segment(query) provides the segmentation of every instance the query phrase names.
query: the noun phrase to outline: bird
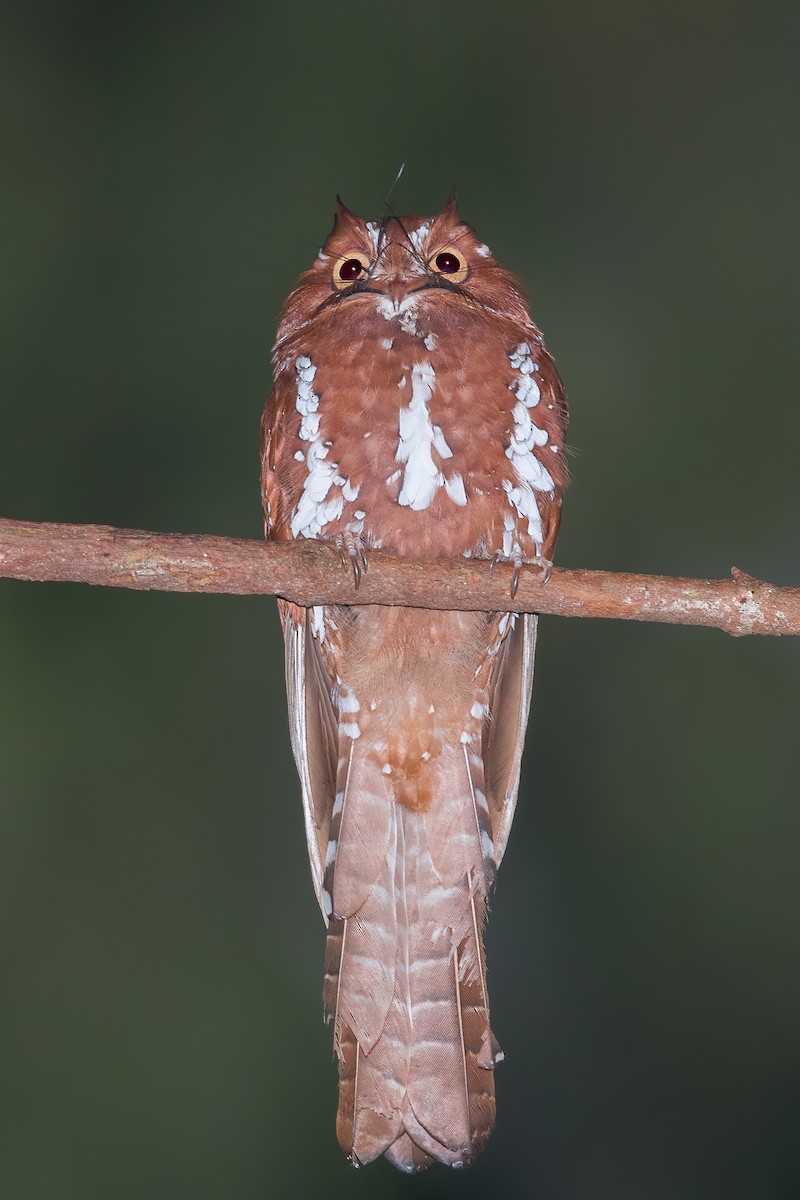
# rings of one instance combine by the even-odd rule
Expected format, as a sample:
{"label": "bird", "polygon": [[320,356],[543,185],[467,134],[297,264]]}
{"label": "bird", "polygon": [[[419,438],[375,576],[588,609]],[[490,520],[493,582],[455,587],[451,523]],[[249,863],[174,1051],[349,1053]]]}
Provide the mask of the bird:
{"label": "bird", "polygon": [[[395,606],[330,604],[307,607],[280,599],[291,742],[300,780],[308,851],[315,891],[327,927],[323,998],[339,1065],[337,1138],[354,1167],[384,1156],[404,1173],[420,1172],[436,1161],[454,1167],[469,1166],[484,1147],[495,1124],[494,1068],[504,1057],[491,1030],[483,936],[488,898],[507,844],[519,788],[520,764],[531,699],[537,616],[504,612],[436,611]],[[399,217],[387,206],[380,221],[354,216],[338,197],[333,231],[285,301],[273,350],[274,383],[260,427],[265,536],[278,542],[313,538],[335,546],[357,585],[374,549],[414,561],[468,558],[513,565],[512,592],[522,570],[550,571],[568,475],[564,442],[568,418],[565,389],[517,281],[460,216],[454,194],[436,217]]]}

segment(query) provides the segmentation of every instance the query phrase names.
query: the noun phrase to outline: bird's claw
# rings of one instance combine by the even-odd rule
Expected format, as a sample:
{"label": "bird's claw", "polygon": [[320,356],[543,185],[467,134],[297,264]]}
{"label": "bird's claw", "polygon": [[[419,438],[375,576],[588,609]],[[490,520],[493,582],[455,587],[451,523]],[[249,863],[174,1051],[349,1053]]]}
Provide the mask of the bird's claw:
{"label": "bird's claw", "polygon": [[361,537],[349,531],[345,531],[336,535],[335,544],[338,550],[341,563],[345,568],[349,565],[352,570],[356,589],[359,587],[363,575],[367,573],[368,561],[365,546]]}
{"label": "bird's claw", "polygon": [[552,561],[538,555],[528,558],[518,554],[510,558],[497,551],[490,562],[490,574],[493,574],[495,566],[499,563],[508,563],[513,566],[513,571],[510,588],[510,594],[512,599],[516,596],[523,566],[539,567],[542,572],[541,584],[545,584],[549,581],[553,565]]}

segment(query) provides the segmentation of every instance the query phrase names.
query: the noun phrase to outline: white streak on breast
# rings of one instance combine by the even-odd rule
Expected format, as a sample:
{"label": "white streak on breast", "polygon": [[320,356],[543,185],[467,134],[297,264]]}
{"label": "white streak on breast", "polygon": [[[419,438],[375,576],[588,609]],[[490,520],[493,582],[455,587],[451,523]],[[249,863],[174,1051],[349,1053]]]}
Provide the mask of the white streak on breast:
{"label": "white streak on breast", "polygon": [[[316,374],[316,368],[308,356],[301,355],[295,361],[297,384],[296,410],[302,417],[298,437],[309,444],[305,457],[307,472],[301,495],[291,519],[291,532],[294,537],[316,538],[327,524],[341,516],[345,498],[342,488],[352,489],[348,480],[339,474],[337,464],[327,460],[329,446],[320,439],[320,397],[313,390],[312,384]],[[299,450],[294,457],[299,460],[304,456]]]}
{"label": "white streak on breast", "polygon": [[444,482],[440,471],[433,459],[432,452],[434,447],[441,458],[453,456],[440,429],[431,424],[428,405],[435,383],[435,372],[429,362],[414,364],[411,375],[412,395],[408,406],[401,409],[399,416],[399,443],[395,457],[397,461],[406,463],[402,485],[398,500],[399,504],[417,511],[426,509],[432,501],[438,487]]}
{"label": "white streak on breast", "polygon": [[[555,485],[552,477],[536,456],[533,448],[545,446],[549,439],[546,431],[538,427],[533,421],[527,404],[519,398],[513,409],[514,424],[509,445],[505,452],[512,465],[516,482],[504,479],[503,486],[517,515],[528,523],[527,532],[539,548],[543,533],[540,513],[534,492],[553,494]],[[507,557],[520,555],[520,547],[515,537],[516,523],[510,513],[504,517],[503,553]],[[509,357],[511,364],[532,367],[527,343],[521,343]],[[522,374],[522,380],[530,379],[530,374]]]}

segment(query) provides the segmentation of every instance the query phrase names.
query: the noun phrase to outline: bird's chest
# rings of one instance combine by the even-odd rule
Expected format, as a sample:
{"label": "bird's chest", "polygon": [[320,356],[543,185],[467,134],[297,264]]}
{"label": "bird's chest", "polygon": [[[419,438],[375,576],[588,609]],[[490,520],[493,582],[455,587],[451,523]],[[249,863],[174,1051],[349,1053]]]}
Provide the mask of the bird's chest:
{"label": "bird's chest", "polygon": [[393,320],[378,318],[304,348],[287,370],[285,412],[289,454],[283,455],[285,485],[290,490],[292,536],[327,537],[348,530],[370,545],[418,557],[487,552],[498,537],[489,534],[508,506],[504,482],[512,475],[508,449],[513,439],[515,398],[507,353],[410,313]]}

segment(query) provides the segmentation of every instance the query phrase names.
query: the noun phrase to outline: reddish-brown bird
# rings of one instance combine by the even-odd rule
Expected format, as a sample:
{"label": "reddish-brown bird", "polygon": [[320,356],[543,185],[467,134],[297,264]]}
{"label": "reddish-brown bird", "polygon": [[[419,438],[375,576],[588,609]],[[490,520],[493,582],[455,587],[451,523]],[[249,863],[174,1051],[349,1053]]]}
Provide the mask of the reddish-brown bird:
{"label": "reddish-brown bird", "polygon": [[[503,1057],[491,1032],[482,934],[489,890],[503,855],[515,806],[532,683],[536,617],[369,607],[328,606],[309,609],[281,602],[291,736],[301,782],[309,853],[316,892],[328,927],[324,990],[325,1014],[333,1022],[340,1077],[337,1134],[344,1152],[356,1166],[383,1154],[403,1171],[419,1171],[435,1160],[455,1166],[467,1165],[485,1145],[495,1120],[494,1066]],[[416,559],[463,556],[547,567],[555,544],[567,475],[563,451],[567,412],[563,387],[517,283],[461,219],[452,200],[439,216],[363,221],[339,205],[333,231],[285,304],[274,353],[275,379],[262,427],[263,495],[270,539],[316,538],[334,542],[359,576],[371,547]]]}

